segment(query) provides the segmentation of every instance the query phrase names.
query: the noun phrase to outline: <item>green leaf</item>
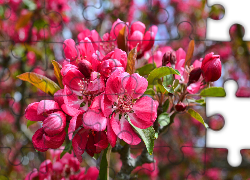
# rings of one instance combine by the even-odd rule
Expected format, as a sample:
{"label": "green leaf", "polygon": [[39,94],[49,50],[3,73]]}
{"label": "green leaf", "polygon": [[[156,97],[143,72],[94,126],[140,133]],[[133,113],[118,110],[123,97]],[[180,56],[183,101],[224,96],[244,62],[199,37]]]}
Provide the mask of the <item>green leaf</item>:
{"label": "green leaf", "polygon": [[108,148],[106,148],[103,153],[102,156],[101,162],[100,165],[100,169],[99,176],[100,180],[107,180],[107,171],[108,165],[107,158],[106,153],[107,155]]}
{"label": "green leaf", "polygon": [[144,93],[145,95],[149,95],[154,96],[155,95],[155,91],[151,88],[149,89],[147,89]]}
{"label": "green leaf", "polygon": [[60,158],[62,158],[66,153],[71,151],[72,147],[72,141],[69,141],[69,142],[65,147],[63,151],[60,155]]}
{"label": "green leaf", "polygon": [[158,116],[158,123],[162,126],[164,127],[165,126],[169,124],[170,122],[170,118],[168,113],[165,112],[161,114]]}
{"label": "green leaf", "polygon": [[207,97],[225,97],[226,95],[224,88],[220,87],[209,87],[211,88],[207,88],[201,91],[200,96]]}
{"label": "green leaf", "polygon": [[172,87],[167,87],[163,85],[160,83],[159,84],[158,82],[157,87],[158,92],[160,92],[164,94],[169,93],[175,94],[174,93],[174,91]]}
{"label": "green leaf", "polygon": [[205,103],[205,99],[197,99],[199,100],[195,100],[195,102],[200,104],[201,106],[205,106],[206,102]]}
{"label": "green leaf", "polygon": [[147,150],[150,155],[152,155],[154,146],[155,134],[154,128],[151,125],[149,128],[145,129],[141,129],[133,125],[130,120],[128,116],[128,120],[129,122],[132,126],[137,132],[140,136],[144,142],[146,146]]}
{"label": "green leaf", "polygon": [[174,79],[172,74],[170,75],[165,76],[164,75],[162,84],[166,86],[166,87],[173,84]]}
{"label": "green leaf", "polygon": [[135,63],[137,56],[137,48],[138,44],[137,43],[136,47],[131,50],[128,55],[127,62],[126,73],[127,71],[130,75],[134,73],[135,71]]}
{"label": "green leaf", "polygon": [[157,83],[157,79],[158,79],[167,75],[172,74],[180,75],[179,71],[174,69],[171,67],[161,67],[156,69],[155,69],[152,71],[150,73],[147,79],[148,80],[148,84],[155,84]]}
{"label": "green leaf", "polygon": [[38,122],[39,121],[32,121],[28,120],[27,123],[27,128],[32,125]]}
{"label": "green leaf", "polygon": [[154,63],[152,64],[147,64],[144,66],[138,69],[137,68],[138,73],[142,76],[147,75],[153,70],[156,68],[156,64]]}
{"label": "green leaf", "polygon": [[55,82],[44,76],[31,72],[27,72],[17,76],[17,78],[21,79],[21,80],[29,82],[44,92],[52,96],[53,96],[55,92],[56,92],[61,89],[60,88]]}
{"label": "green leaf", "polygon": [[179,80],[177,79],[175,79],[173,87],[173,89],[177,89],[176,88],[179,84]]}
{"label": "green leaf", "polygon": [[204,121],[200,114],[192,109],[189,109],[187,112],[194,118],[200,122],[201,123],[207,128],[209,127]]}
{"label": "green leaf", "polygon": [[168,110],[169,104],[169,99],[168,99],[164,102],[163,107],[163,112],[166,112]]}

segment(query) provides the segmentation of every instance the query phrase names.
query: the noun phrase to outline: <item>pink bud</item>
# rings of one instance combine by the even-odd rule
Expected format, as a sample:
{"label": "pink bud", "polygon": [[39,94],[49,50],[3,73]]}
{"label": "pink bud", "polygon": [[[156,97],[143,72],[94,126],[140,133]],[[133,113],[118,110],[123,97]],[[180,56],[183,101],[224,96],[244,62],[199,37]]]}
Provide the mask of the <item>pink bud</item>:
{"label": "pink bud", "polygon": [[189,80],[188,84],[190,84],[194,83],[198,81],[201,75],[202,71],[200,67],[198,67],[194,69],[190,72],[189,76]]}
{"label": "pink bud", "polygon": [[89,61],[85,60],[81,60],[78,64],[78,68],[80,72],[85,76],[83,77],[89,78],[91,73],[93,69],[92,70],[92,65]]}
{"label": "pink bud", "polygon": [[202,72],[202,76],[203,76],[206,82],[213,82],[219,79],[221,75],[221,65],[220,56],[218,55],[214,55],[213,51],[212,53],[207,54],[202,62],[201,68]]}
{"label": "pink bud", "polygon": [[175,107],[176,111],[180,112],[185,111],[186,107],[187,106],[183,103],[181,102],[175,105]]}

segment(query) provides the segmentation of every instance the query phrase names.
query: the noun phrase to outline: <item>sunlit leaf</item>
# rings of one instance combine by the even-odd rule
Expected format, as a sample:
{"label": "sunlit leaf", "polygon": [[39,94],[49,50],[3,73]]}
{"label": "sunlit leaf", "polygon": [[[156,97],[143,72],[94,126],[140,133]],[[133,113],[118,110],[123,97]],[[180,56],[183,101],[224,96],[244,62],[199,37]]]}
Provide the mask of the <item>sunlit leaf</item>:
{"label": "sunlit leaf", "polygon": [[27,72],[17,76],[17,78],[18,78],[24,81],[30,82],[30,83],[38,88],[44,92],[52,96],[53,96],[55,92],[56,92],[61,89],[60,88],[55,82],[44,76],[31,72]]}
{"label": "sunlit leaf", "polygon": [[147,75],[153,70],[156,68],[156,64],[154,63],[152,64],[147,64],[144,66],[138,69],[137,68],[138,73],[142,76]]}
{"label": "sunlit leaf", "polygon": [[211,87],[209,88],[203,89],[200,94],[200,96],[207,97],[224,97],[226,96],[226,92],[225,92],[224,88],[220,87]]}
{"label": "sunlit leaf", "polygon": [[146,129],[142,129],[138,128],[132,124],[129,118],[128,119],[128,120],[131,125],[137,132],[140,136],[144,142],[146,146],[147,150],[150,155],[153,153],[154,144],[155,136],[155,131],[153,127],[151,125],[150,127]]}
{"label": "sunlit leaf", "polygon": [[180,75],[179,71],[174,69],[171,67],[162,67],[155,69],[152,71],[150,73],[147,79],[148,80],[148,84],[156,84],[158,79],[162,77],[167,75],[172,74]]}
{"label": "sunlit leaf", "polygon": [[189,109],[188,112],[193,118],[197,120],[201,123],[207,128],[209,127],[204,121],[200,114],[192,109]]}
{"label": "sunlit leaf", "polygon": [[193,55],[195,44],[194,40],[191,40],[189,44],[188,49],[185,60],[185,66],[190,66]]}
{"label": "sunlit leaf", "polygon": [[54,73],[58,81],[60,87],[63,88],[64,88],[62,81],[62,76],[60,72],[62,67],[61,66],[57,61],[53,60],[52,59],[52,63],[54,67]]}
{"label": "sunlit leaf", "polygon": [[39,121],[32,121],[28,120],[27,123],[27,128],[32,125],[38,122]]}
{"label": "sunlit leaf", "polygon": [[135,63],[137,55],[137,48],[138,44],[137,43],[136,47],[131,50],[128,55],[127,61],[127,65],[126,72],[130,73],[128,74],[133,74],[135,71]]}

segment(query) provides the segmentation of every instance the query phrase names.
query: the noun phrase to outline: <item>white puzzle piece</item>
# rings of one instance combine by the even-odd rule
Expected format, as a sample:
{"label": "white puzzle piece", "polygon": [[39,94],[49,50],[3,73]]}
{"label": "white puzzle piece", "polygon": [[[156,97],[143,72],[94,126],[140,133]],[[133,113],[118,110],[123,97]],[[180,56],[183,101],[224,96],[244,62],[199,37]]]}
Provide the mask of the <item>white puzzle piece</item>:
{"label": "white puzzle piece", "polygon": [[247,137],[250,137],[250,119],[249,115],[250,109],[250,102],[249,98],[236,98],[235,94],[237,90],[237,84],[234,80],[229,80],[225,82],[224,86],[226,93],[226,97],[214,98],[214,97],[206,99],[206,113],[208,117],[217,114],[221,114],[224,118],[225,122],[224,126],[221,130],[217,131],[210,129],[207,130],[207,147],[214,148],[228,148],[228,161],[231,166],[240,166],[242,158],[240,152],[241,149],[250,149],[250,143],[247,139]]}
{"label": "white puzzle piece", "polygon": [[219,20],[215,20],[208,18],[207,21],[207,29],[206,38],[207,40],[220,41],[228,41],[232,40],[230,38],[229,31],[232,25],[237,24],[239,24],[243,26],[245,30],[245,34],[243,40],[246,41],[250,41],[250,26],[249,19],[244,17],[250,17],[250,13],[249,9],[250,5],[250,1],[248,0],[208,0],[207,3],[210,7],[217,4],[223,6],[225,10],[225,14],[223,18]]}

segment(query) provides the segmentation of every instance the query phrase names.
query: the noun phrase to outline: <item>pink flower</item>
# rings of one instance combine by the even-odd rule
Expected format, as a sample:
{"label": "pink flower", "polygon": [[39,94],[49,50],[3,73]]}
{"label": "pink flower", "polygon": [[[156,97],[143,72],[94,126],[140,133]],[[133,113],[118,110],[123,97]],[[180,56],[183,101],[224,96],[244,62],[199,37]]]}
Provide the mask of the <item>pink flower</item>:
{"label": "pink flower", "polygon": [[[155,62],[157,67],[161,67],[162,65],[162,59],[165,53],[169,51],[172,51],[172,48],[168,46],[162,46],[164,47],[159,47],[157,51],[153,52],[150,50],[144,53],[144,58],[148,59],[148,63],[152,63]],[[172,64],[168,63],[167,66],[169,66]]]}
{"label": "pink flower", "polygon": [[99,76],[99,73],[94,71],[90,73],[90,77],[88,78],[85,77],[80,70],[82,70],[82,67],[80,67],[80,68],[74,65],[69,64],[62,67],[61,72],[63,79],[63,84],[69,87],[76,95],[81,96],[86,96],[95,95],[100,93],[105,90],[104,89],[105,86],[103,78]]}
{"label": "pink flower", "polygon": [[142,57],[146,51],[150,50],[153,47],[156,34],[157,34],[158,28],[158,27],[154,25],[150,27],[148,31],[147,30],[145,34],[146,27],[145,26],[142,22],[138,21],[136,22],[135,22],[131,25],[130,30],[128,37],[128,41],[129,45],[128,45],[130,50],[134,48],[138,44],[137,50],[139,55],[138,59],[139,58]]}
{"label": "pink flower", "polygon": [[155,158],[154,157],[155,162],[153,163],[145,163],[141,166],[136,167],[133,171],[134,173],[139,174],[145,174],[150,177],[151,180],[156,180],[158,176],[159,172],[158,164],[158,160]]}
{"label": "pink flower", "polygon": [[182,48],[179,48],[176,52],[176,62],[175,69],[176,69],[180,72],[181,76],[175,75],[175,78],[180,80],[180,82],[188,84],[187,90],[190,94],[194,94],[198,92],[204,86],[202,83],[202,78],[200,78],[194,83],[189,83],[190,71],[191,73],[193,69],[200,68],[201,66],[201,60],[195,60],[194,62],[189,68],[185,67],[185,63],[186,53]]}
{"label": "pink flower", "polygon": [[141,97],[145,91],[148,85],[147,80],[143,77],[136,73],[130,75],[127,73],[118,69],[114,72],[111,75],[107,81],[105,93],[102,100],[103,104],[102,109],[103,112],[106,117],[111,117],[107,124],[108,128],[107,137],[108,135],[109,142],[113,142],[117,135],[121,139],[122,139],[129,144],[137,145],[141,141],[139,137],[135,132],[130,124],[125,117],[129,117],[132,124],[138,128],[145,129],[151,126],[154,122],[156,118],[157,114],[156,105],[153,99],[149,97],[145,96]]}
{"label": "pink flower", "polygon": [[127,56],[126,52],[123,51],[119,49],[114,49],[116,50],[109,52],[101,61],[94,63],[96,64],[98,63],[97,69],[96,70],[101,73],[100,74],[106,78],[108,78],[112,72],[116,70],[118,68],[124,68],[125,71],[127,64]]}
{"label": "pink flower", "polygon": [[74,40],[72,39],[66,39],[64,42],[64,54],[67,60],[70,64],[76,65],[78,64],[80,60],[86,60],[90,62],[91,63],[92,56],[93,54],[98,52],[98,54],[101,58],[102,56],[102,54],[100,54],[96,46],[92,42],[89,37],[85,37],[85,39],[80,41],[78,45],[76,45]]}
{"label": "pink flower", "polygon": [[204,78],[206,82],[212,82],[216,81],[220,78],[221,74],[221,65],[220,56],[218,55],[214,55],[213,51],[212,53],[206,55],[203,61],[202,62],[201,68],[202,70],[202,75]]}
{"label": "pink flower", "polygon": [[[63,151],[59,150],[55,150],[55,152],[50,152],[52,156],[51,160],[48,159],[41,163],[39,170],[35,169],[31,172],[27,174],[25,180],[33,180],[37,179],[41,180],[48,179],[71,179],[69,180],[88,179],[95,180],[98,178],[99,174],[99,170],[95,167],[89,167],[87,172],[85,168],[80,167],[80,164],[76,157],[73,156],[73,154],[66,153],[61,159],[59,154]],[[58,154],[58,156],[53,156],[54,153]],[[59,148],[63,150],[64,147]]]}
{"label": "pink flower", "polygon": [[75,154],[79,162],[82,162],[82,156],[80,156],[84,153],[85,149],[86,151],[89,155],[93,157],[95,153],[99,153],[103,150],[107,148],[109,143],[105,132],[104,131],[100,131],[98,132],[87,129],[81,128],[75,135],[73,139],[72,140],[72,146]]}
{"label": "pink flower", "polygon": [[122,21],[120,19],[116,19],[118,20],[114,22],[111,28],[111,29],[110,33],[105,33],[102,38],[103,39],[103,43],[102,41],[101,45],[103,49],[106,54],[114,50],[117,46],[117,41],[116,41],[119,34],[120,30],[124,28],[125,25],[129,26],[127,25],[129,24]]}
{"label": "pink flower", "polygon": [[36,149],[42,152],[46,151],[50,148],[55,149],[61,146],[64,141],[66,133],[65,133],[64,129],[66,126],[66,118],[64,114],[61,110],[57,102],[56,102],[52,100],[42,100],[42,101],[29,104],[25,111],[25,116],[28,120],[35,121],[42,121],[43,123],[43,127],[37,130],[33,136],[32,139],[33,144],[35,148]]}

